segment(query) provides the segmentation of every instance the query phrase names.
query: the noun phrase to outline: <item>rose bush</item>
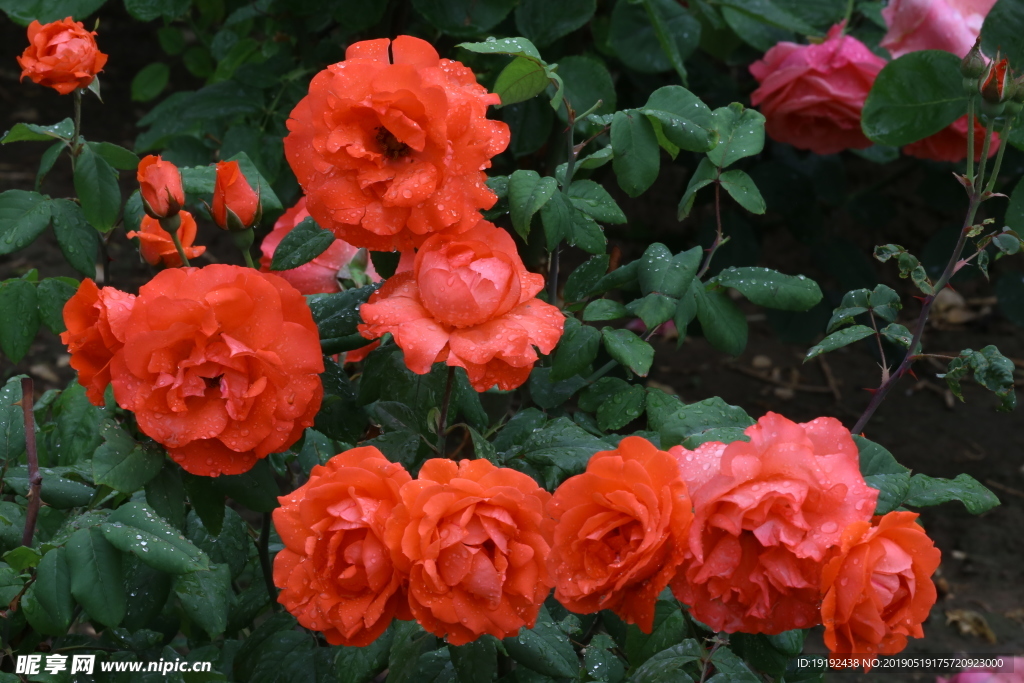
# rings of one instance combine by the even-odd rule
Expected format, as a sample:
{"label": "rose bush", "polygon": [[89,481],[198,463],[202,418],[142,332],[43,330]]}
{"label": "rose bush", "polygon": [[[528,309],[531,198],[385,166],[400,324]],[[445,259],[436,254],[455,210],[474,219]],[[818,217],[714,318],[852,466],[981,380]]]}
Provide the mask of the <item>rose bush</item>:
{"label": "rose bush", "polygon": [[[0,192],[0,351],[13,364],[0,391],[0,598],[5,613],[0,681],[60,667],[68,650],[109,662],[209,662],[211,681],[319,681],[730,680],[820,680],[824,670],[797,664],[807,632],[820,628],[834,667],[872,664],[938,632],[936,577],[945,536],[920,525],[917,509],[957,499],[976,515],[1000,502],[968,473],[949,480],[907,470],[878,442],[870,420],[902,378],[936,364],[954,397],[969,376],[1012,409],[1018,370],[993,346],[934,354],[931,323],[950,326],[950,286],[1014,319],[1020,286],[1010,259],[1024,247],[1017,180],[1024,20],[1007,2],[890,4],[718,3],[359,2],[123,3],[134,20],[160,22],[133,36],[133,55],[158,51],[126,88],[105,88],[111,108],[126,90],[145,112],[133,150],[91,138],[105,57],[95,40],[110,41],[112,77],[125,72],[115,27],[95,34],[73,19],[98,4],[54,0],[0,5],[28,30],[22,77],[58,91],[69,118],[52,123],[40,98],[0,144],[44,142],[36,174],[11,174],[18,186]],[[793,419],[724,403],[714,382],[661,385],[675,362],[700,364],[711,349],[736,357],[773,330],[809,360],[844,347],[871,354],[881,378],[861,400],[821,365],[828,386],[814,386],[813,370],[766,368],[761,357],[731,365],[772,389]],[[39,326],[59,335],[76,376],[66,387],[36,392],[50,366],[40,360]],[[857,247],[894,229],[889,212],[928,238],[927,246],[878,245],[876,274]],[[46,233],[81,280],[26,249]],[[664,231],[663,193],[680,192],[677,218],[703,228]],[[917,229],[948,217],[958,186],[967,194],[954,231]],[[785,253],[818,280],[754,265]],[[837,403],[793,400],[794,392],[834,396]],[[921,447],[946,447],[920,428]]]}

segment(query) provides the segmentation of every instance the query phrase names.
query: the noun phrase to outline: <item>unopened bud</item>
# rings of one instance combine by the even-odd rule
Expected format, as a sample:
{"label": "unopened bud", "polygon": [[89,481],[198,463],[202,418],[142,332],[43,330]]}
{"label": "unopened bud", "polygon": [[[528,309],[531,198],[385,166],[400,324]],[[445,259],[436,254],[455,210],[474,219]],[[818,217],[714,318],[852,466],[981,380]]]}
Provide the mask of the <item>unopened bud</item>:
{"label": "unopened bud", "polygon": [[1012,82],[1007,59],[1003,58],[991,64],[980,86],[980,91],[984,102],[995,105],[1004,102],[1007,98],[1007,91]]}
{"label": "unopened bud", "polygon": [[963,59],[960,66],[961,75],[966,79],[979,79],[985,74],[988,63],[981,51],[980,46],[981,39],[979,37],[972,48]]}

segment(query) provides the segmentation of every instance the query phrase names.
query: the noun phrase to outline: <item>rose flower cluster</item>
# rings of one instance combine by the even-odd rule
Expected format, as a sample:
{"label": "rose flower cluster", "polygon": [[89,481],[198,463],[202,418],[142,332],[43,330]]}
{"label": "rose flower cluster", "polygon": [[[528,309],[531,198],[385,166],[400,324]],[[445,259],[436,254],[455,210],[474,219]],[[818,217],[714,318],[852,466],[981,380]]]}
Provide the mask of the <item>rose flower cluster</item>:
{"label": "rose flower cluster", "polygon": [[910,511],[873,516],[879,491],[868,487],[860,473],[858,450],[848,430],[831,417],[798,424],[770,412],[745,431],[746,441],[705,443],[694,451],[678,446],[663,452],[641,437],[625,437],[615,450],[595,453],[583,474],[569,478],[550,495],[523,473],[481,460],[455,462],[441,458],[427,461],[416,479],[370,446],[347,451],[314,468],[307,483],[282,499],[273,519],[286,547],[275,558],[274,581],[282,590],[278,600],[307,628],[323,631],[331,644],[364,645],[374,640],[394,618],[415,618],[425,629],[459,646],[485,634],[506,638],[533,624],[549,589],[567,609],[582,614],[607,609],[650,633],[658,595],[667,585],[696,619],[716,631],[774,634],[824,623],[828,647],[837,657],[866,659],[903,650],[908,637],[922,637],[922,625],[937,597],[932,579],[941,555]]}

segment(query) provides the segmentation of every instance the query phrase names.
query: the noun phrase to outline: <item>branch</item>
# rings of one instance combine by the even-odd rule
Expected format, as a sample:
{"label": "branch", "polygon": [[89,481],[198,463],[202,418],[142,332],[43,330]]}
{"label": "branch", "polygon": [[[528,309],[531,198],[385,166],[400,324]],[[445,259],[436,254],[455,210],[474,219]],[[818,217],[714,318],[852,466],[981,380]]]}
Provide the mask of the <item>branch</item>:
{"label": "branch", "polygon": [[36,445],[33,406],[34,388],[32,378],[26,377],[21,380],[22,397],[21,402],[24,419],[24,423],[29,482],[28,501],[24,531],[22,537],[22,545],[31,547],[41,502],[41,489],[42,477],[39,471],[38,459]]}

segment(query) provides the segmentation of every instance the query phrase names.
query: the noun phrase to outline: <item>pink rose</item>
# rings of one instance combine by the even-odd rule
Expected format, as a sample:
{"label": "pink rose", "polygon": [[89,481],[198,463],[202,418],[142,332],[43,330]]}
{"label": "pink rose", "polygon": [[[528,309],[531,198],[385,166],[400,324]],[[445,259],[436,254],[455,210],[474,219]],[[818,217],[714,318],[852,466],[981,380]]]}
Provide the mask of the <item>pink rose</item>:
{"label": "pink rose", "polygon": [[[967,158],[967,116],[965,115],[937,133],[903,147],[903,152],[908,155],[919,158],[945,162],[960,162]],[[975,126],[975,161],[980,160],[985,134],[985,128],[976,121]],[[995,154],[999,146],[998,134],[994,134],[990,145],[989,158]]]}
{"label": "pink rose", "polygon": [[949,677],[938,677],[936,683],[1024,683],[1024,657],[1005,658],[1003,668],[997,669],[971,668]]}
{"label": "pink rose", "polygon": [[842,25],[836,25],[828,32],[827,39],[821,44],[801,45],[789,42],[781,42],[767,52],[762,59],[750,65],[750,71],[761,86],[751,94],[751,100],[766,118],[766,131],[772,139],[820,154],[836,153],[846,149],[864,149],[872,144],[862,132],[860,122],[863,105],[876,76],[886,63],[855,38],[841,34]]}
{"label": "pink rose", "polygon": [[961,57],[965,56],[977,39],[986,16],[995,3],[995,0],[890,0],[888,6],[880,11],[888,27],[888,31],[879,44],[885,48],[896,58],[908,53],[921,50],[944,50]]}
{"label": "pink rose", "polygon": [[[303,294],[332,293],[339,292],[338,273],[349,264],[358,252],[357,248],[340,239],[336,239],[329,248],[311,261],[296,268],[275,273],[283,278]],[[310,215],[306,209],[306,200],[302,197],[275,222],[273,229],[263,240],[261,244],[262,255],[260,261],[262,271],[269,272],[275,251],[280,243],[289,232]],[[374,269],[372,263],[368,263],[366,273],[375,281],[379,281],[380,277]]]}

